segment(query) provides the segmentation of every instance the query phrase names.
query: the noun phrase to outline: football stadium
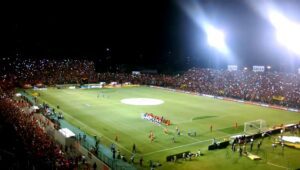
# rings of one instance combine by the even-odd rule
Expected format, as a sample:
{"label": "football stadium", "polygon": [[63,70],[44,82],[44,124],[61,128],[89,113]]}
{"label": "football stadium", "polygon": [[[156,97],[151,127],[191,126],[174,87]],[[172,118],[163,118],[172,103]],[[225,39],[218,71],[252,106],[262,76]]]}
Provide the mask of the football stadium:
{"label": "football stadium", "polygon": [[0,53],[0,169],[19,170],[40,170],[196,170],[200,169],[217,170],[221,169],[240,170],[296,170],[300,169],[300,23],[299,2],[295,0],[283,1],[197,0],[168,0],[164,1],[141,1],[99,2],[93,5],[78,4],[77,8],[65,8],[60,5],[47,9],[36,5],[30,14],[31,9],[22,7],[16,11],[18,17],[10,16],[2,22],[7,38],[1,38],[3,48]]}
{"label": "football stadium", "polygon": [[[195,167],[199,166],[211,169],[222,167],[241,169],[246,163],[249,168],[261,169],[287,167],[292,169],[291,165],[299,166],[298,159],[299,151],[292,147],[282,150],[280,144],[276,144],[277,148],[273,150],[272,143],[279,141],[280,133],[272,135],[267,131],[287,126],[293,129],[298,123],[299,113],[276,108],[269,108],[266,104],[249,103],[244,101],[180,91],[152,86],[131,86],[126,85],[121,87],[105,87],[97,89],[60,89],[52,88],[38,92],[37,100],[41,103],[47,103],[50,108],[55,108],[55,112],[61,113],[68,122],[91,137],[96,136],[102,145],[107,146],[114,144],[118,151],[130,162],[134,144],[136,148],[134,156],[137,163],[142,156],[145,162],[150,162],[164,164],[160,169],[183,169],[187,167]],[[234,153],[229,146],[222,151],[209,151],[208,147],[215,142],[218,144],[232,140],[232,137],[240,135],[249,135],[266,131],[266,135],[255,140],[253,150],[250,152],[250,144],[246,145],[249,154],[240,158],[238,153]],[[173,158],[168,159],[169,156],[185,152],[193,154],[190,158],[182,158],[179,154],[175,164]],[[256,154],[261,160],[251,160],[250,154]],[[261,149],[257,149],[258,142],[263,142]],[[34,90],[27,90],[28,94],[35,94]],[[254,127],[247,127],[246,122],[251,123]],[[224,159],[220,165],[214,161]],[[295,136],[288,131],[286,136]],[[263,126],[258,120],[263,120]],[[200,151],[201,156],[195,155]]]}

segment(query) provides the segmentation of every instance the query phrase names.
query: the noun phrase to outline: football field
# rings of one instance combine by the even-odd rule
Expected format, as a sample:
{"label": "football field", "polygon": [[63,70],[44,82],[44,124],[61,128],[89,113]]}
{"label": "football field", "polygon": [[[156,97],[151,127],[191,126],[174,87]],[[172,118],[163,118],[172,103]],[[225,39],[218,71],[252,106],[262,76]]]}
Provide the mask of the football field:
{"label": "football field", "polygon": [[[228,138],[232,135],[243,132],[244,122],[260,119],[264,119],[269,127],[280,124],[297,123],[300,119],[300,113],[278,110],[252,105],[238,103],[206,97],[188,94],[143,86],[138,87],[116,88],[90,89],[63,89],[49,88],[43,91],[39,91],[40,95],[37,99],[41,102],[45,102],[63,114],[67,121],[91,135],[95,135],[99,137],[101,142],[107,146],[113,143],[129,158],[134,143],[137,148],[137,153],[136,160],[143,156],[145,164],[150,160],[160,161],[163,165],[161,169],[239,169],[264,169],[268,168],[275,169],[293,168],[300,167],[300,151],[290,148],[285,148],[285,155],[280,155],[279,149],[272,152],[271,146],[272,139],[263,143],[263,152],[257,154],[268,159],[264,159],[259,162],[252,161],[247,158],[239,158],[237,153],[231,153],[230,146],[226,149],[215,151],[208,151],[207,146],[211,144],[213,138],[222,141]],[[165,163],[166,156],[186,151],[190,151],[196,153],[199,148],[205,155],[200,158],[196,158],[189,162],[183,161],[180,163]],[[141,118],[141,113],[152,113],[158,116],[162,116],[171,122],[170,126],[161,125],[161,126]],[[145,99],[146,103],[124,103],[124,99],[141,99]],[[151,130],[156,138],[152,143],[149,137]],[[159,103],[147,103],[147,99],[156,99]],[[196,132],[196,136],[188,135],[188,132]],[[179,136],[176,132],[177,127],[181,133]],[[119,142],[114,142],[117,135]],[[133,100],[137,102],[141,102],[141,100]],[[28,90],[30,94],[34,91]],[[164,132],[165,127],[168,132]],[[58,104],[59,109],[56,108]],[[238,127],[235,126],[237,122]]]}

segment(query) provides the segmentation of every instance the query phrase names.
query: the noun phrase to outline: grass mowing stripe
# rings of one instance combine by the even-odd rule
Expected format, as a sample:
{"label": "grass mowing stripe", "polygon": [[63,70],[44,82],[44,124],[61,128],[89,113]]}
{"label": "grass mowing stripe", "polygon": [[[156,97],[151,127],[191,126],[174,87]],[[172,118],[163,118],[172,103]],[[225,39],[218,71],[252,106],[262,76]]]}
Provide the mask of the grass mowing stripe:
{"label": "grass mowing stripe", "polygon": [[205,119],[217,117],[219,116],[200,116],[192,118],[192,122],[193,121],[201,119]]}

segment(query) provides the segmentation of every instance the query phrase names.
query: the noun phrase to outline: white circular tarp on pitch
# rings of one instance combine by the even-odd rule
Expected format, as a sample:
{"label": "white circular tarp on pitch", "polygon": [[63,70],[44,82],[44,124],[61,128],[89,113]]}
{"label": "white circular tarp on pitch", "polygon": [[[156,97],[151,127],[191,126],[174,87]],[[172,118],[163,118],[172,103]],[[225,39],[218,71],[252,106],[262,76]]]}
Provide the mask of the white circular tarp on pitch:
{"label": "white circular tarp on pitch", "polygon": [[[294,143],[300,143],[300,137],[294,136],[283,136],[282,139],[284,141]],[[279,137],[280,139],[280,136]]]}
{"label": "white circular tarp on pitch", "polygon": [[125,104],[132,105],[159,105],[164,103],[164,101],[159,99],[145,98],[125,98],[127,99],[122,99],[121,102]]}

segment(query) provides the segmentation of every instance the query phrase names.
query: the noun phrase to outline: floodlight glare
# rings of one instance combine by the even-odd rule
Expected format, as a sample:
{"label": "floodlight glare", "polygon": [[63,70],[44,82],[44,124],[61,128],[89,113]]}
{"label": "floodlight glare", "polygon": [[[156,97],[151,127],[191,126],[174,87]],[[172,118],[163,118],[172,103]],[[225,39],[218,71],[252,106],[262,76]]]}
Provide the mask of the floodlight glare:
{"label": "floodlight glare", "polygon": [[269,17],[270,21],[275,28],[276,30],[276,37],[278,42],[285,47],[290,51],[297,54],[300,54],[300,25],[297,23],[291,21],[278,12],[274,11],[270,11],[269,13]]}
{"label": "floodlight glare", "polygon": [[293,30],[293,28],[291,28],[287,30],[277,30],[276,36],[279,43],[286,47],[286,48],[292,52],[297,53],[295,54],[300,54],[300,30]]}
{"label": "floodlight glare", "polygon": [[209,25],[208,24],[205,28],[205,29],[207,36],[207,41],[209,46],[213,47],[222,52],[225,54],[229,53],[225,42],[225,36],[224,32]]}
{"label": "floodlight glare", "polygon": [[[227,57],[226,58],[226,60],[231,61],[229,60],[233,60],[233,55],[227,43],[226,42],[226,36],[227,38],[226,32],[224,32],[212,23],[218,23],[217,20],[211,20],[209,16],[208,16],[203,8],[203,5],[199,3],[199,1],[192,0],[192,1],[177,0],[177,1],[179,5],[184,11],[205,34],[206,36],[206,40],[207,46],[211,47],[215,50],[212,52],[217,51],[223,54],[217,56]],[[202,44],[202,40],[201,38],[201,42]]]}
{"label": "floodlight glare", "polygon": [[224,33],[219,30],[213,28],[211,28],[208,30],[207,31],[208,36],[207,34],[208,43],[210,46],[218,48],[218,47],[222,47],[224,43],[224,37],[225,39]]}

